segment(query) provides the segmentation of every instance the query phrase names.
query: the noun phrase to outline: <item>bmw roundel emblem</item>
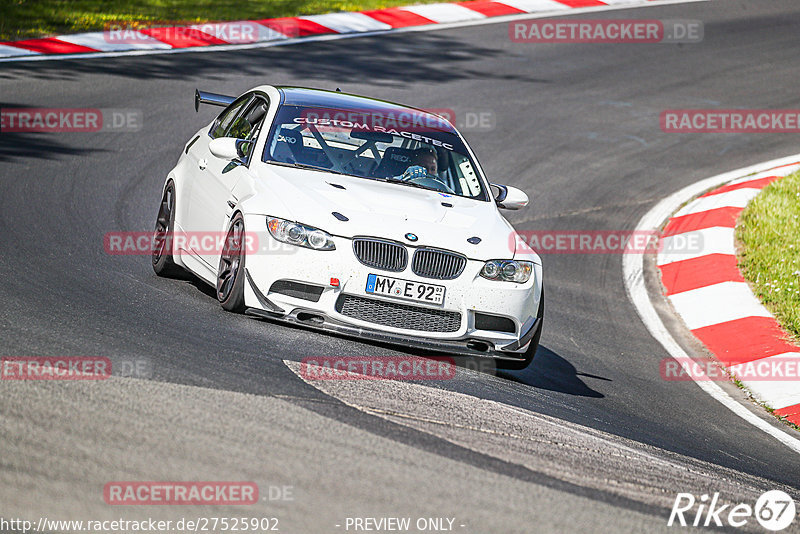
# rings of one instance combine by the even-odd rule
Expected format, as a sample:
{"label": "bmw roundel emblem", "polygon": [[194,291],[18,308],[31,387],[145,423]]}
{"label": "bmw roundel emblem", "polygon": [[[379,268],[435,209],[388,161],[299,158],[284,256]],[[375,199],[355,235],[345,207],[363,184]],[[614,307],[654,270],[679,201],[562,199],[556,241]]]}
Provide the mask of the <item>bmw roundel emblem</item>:
{"label": "bmw roundel emblem", "polygon": [[405,233],[405,238],[409,240],[410,241],[415,242],[419,239],[418,238],[415,234],[411,233],[407,233],[406,235]]}

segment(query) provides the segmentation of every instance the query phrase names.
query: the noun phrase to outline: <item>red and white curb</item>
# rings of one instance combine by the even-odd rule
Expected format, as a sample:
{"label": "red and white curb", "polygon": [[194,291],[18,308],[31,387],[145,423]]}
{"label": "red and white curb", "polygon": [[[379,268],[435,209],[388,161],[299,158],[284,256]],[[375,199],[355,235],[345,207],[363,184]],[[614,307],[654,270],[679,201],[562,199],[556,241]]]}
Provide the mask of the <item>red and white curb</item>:
{"label": "red and white curb", "polygon": [[[200,24],[182,27],[165,27],[126,31],[123,39],[109,38],[110,32],[93,32],[25,40],[0,42],[0,61],[34,59],[54,55],[117,54],[123,52],[153,53],[213,46],[266,44],[284,42],[313,37],[387,32],[416,27],[477,23],[493,18],[537,14],[560,14],[651,5],[694,2],[703,0],[473,0],[467,2],[426,4],[360,12],[344,12],[296,17]],[[244,34],[240,30],[244,27],[248,29]]]}
{"label": "red and white curb", "polygon": [[[752,292],[738,269],[734,239],[736,220],[747,204],[768,184],[800,169],[799,162],[735,179],[695,199],[676,212],[668,221],[662,234],[662,250],[657,256],[656,263],[660,271],[665,292],[674,309],[694,335],[748,388],[755,398],[773,408],[777,414],[796,424],[800,424],[800,381],[781,380],[779,376],[748,380],[743,377],[746,364],[756,362],[763,369],[781,368],[779,360],[800,359],[800,348],[784,340],[785,335],[778,323]],[[671,243],[702,242],[700,249],[690,252],[675,250]]]}
{"label": "red and white curb", "polygon": [[[734,225],[739,212],[773,177],[782,176],[800,168],[800,153],[711,177],[691,185],[665,198],[644,215],[635,228],[636,232],[657,232],[664,226],[665,241],[696,232],[703,237],[703,252],[685,252],[681,257],[664,247],[656,258],[668,298],[692,331],[722,360],[742,363],[798,352],[797,348],[783,342],[781,329],[773,330],[767,322],[774,321],[749,290],[737,268],[734,247]],[[646,328],[671,356],[680,362],[691,358],[670,332],[656,310],[645,282],[645,254],[625,254],[623,258],[623,276],[628,295]],[[736,400],[715,381],[697,370],[688,376],[701,389],[745,421],[775,438],[800,455],[800,439],[752,408]],[[764,382],[746,384],[752,393],[788,418],[795,418],[794,407],[798,402],[798,382]],[[738,330],[743,321],[749,324]]]}

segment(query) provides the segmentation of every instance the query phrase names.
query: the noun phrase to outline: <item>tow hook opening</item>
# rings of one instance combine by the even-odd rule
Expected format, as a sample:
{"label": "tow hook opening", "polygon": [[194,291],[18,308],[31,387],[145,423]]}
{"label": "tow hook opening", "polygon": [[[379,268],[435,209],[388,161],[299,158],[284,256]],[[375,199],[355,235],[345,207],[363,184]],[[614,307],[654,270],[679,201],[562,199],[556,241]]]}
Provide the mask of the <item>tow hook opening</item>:
{"label": "tow hook opening", "polygon": [[468,349],[475,350],[481,352],[489,352],[489,347],[488,343],[482,341],[476,340],[469,340],[466,345]]}
{"label": "tow hook opening", "polygon": [[324,323],[325,319],[320,315],[315,314],[306,312],[301,312],[297,314],[297,321],[303,323],[316,325],[320,325]]}

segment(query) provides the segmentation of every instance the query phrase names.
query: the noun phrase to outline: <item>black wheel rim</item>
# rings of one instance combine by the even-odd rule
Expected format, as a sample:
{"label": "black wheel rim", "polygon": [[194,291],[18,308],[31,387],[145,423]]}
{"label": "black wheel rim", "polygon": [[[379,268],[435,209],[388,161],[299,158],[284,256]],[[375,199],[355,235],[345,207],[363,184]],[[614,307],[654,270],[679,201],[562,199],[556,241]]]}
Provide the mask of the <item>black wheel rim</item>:
{"label": "black wheel rim", "polygon": [[225,240],[224,247],[221,255],[217,281],[217,295],[219,300],[223,301],[227,300],[232,291],[240,268],[242,255],[242,246],[244,230],[243,221],[240,219],[235,221],[229,230]]}
{"label": "black wheel rim", "polygon": [[174,207],[174,193],[171,187],[165,191],[159,210],[156,222],[153,240],[153,247],[152,258],[153,264],[158,263],[167,251],[167,246]]}

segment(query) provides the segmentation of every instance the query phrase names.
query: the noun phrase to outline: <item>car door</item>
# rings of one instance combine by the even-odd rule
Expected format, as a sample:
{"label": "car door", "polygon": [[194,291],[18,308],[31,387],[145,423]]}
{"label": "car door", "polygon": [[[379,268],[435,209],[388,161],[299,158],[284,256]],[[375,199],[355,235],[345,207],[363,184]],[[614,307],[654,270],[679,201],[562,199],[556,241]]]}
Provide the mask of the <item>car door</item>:
{"label": "car door", "polygon": [[[215,276],[220,252],[218,245],[222,243],[231,211],[230,205],[238,200],[231,194],[236,184],[249,170],[249,154],[242,158],[232,161],[213,156],[208,147],[211,140],[222,137],[232,137],[253,141],[260,130],[268,105],[266,98],[260,95],[246,94],[235,101],[222,113],[211,127],[207,136],[202,136],[192,148],[196,167],[193,180],[188,192],[189,204],[186,215],[187,225],[185,230],[196,233],[197,238],[189,242],[199,246],[192,247],[189,252],[200,260],[211,277]],[[263,112],[256,117],[252,111],[256,109]],[[215,244],[209,247],[209,243]]]}

